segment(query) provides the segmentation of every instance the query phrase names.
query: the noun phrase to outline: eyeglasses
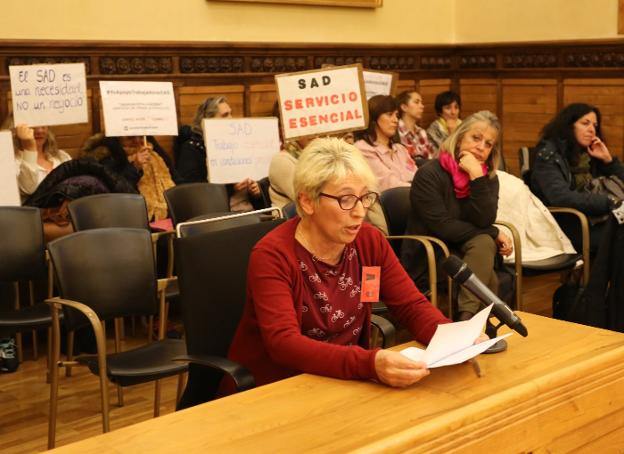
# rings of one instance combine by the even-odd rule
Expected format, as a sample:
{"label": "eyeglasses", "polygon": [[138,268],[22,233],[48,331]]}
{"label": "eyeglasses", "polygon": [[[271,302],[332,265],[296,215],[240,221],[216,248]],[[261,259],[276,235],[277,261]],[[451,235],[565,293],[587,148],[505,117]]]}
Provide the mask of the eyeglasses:
{"label": "eyeglasses", "polygon": [[359,200],[361,202],[363,207],[367,209],[369,208],[377,202],[379,198],[379,194],[375,192],[369,192],[359,197],[353,194],[349,194],[340,196],[336,196],[324,193],[320,193],[319,195],[336,200],[339,204],[340,208],[344,210],[352,210],[356,205]]}

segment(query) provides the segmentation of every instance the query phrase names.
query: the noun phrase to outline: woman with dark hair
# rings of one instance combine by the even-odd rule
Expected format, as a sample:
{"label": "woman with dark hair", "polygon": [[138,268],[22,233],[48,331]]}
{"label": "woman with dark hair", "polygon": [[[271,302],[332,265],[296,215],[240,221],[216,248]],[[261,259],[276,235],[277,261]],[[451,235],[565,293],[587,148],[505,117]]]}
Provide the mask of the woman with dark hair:
{"label": "woman with dark hair", "polygon": [[[621,266],[621,258],[624,251],[624,228],[610,213],[621,205],[622,201],[613,196],[602,193],[592,193],[582,190],[588,182],[597,177],[616,177],[624,181],[624,165],[612,155],[603,141],[601,127],[601,114],[597,107],[583,103],[575,103],[567,106],[543,128],[541,139],[534,150],[535,159],[531,170],[530,187],[546,204],[574,208],[590,217],[590,250],[593,256],[590,278],[580,298],[569,300],[565,286],[552,297],[562,307],[571,302],[571,311],[558,315],[572,321],[624,332],[624,313],[622,302],[624,298],[624,270]],[[562,228],[579,251],[582,244],[579,226],[567,219],[558,219]]]}
{"label": "woman with dark hair", "polygon": [[378,95],[369,99],[368,103],[369,115],[369,122],[367,130],[356,132],[356,141],[354,145],[361,151],[378,180],[378,184],[380,191],[402,186],[409,186],[417,170],[417,166],[410,156],[407,150],[400,142],[397,131],[399,105],[392,96]]}
{"label": "woman with dark hair", "polygon": [[[198,107],[191,126],[182,126],[175,145],[176,168],[184,183],[201,182],[208,182],[208,176],[206,158],[206,152],[203,135],[202,123],[204,118],[232,118],[232,110],[224,96],[208,98]],[[235,184],[227,184],[227,188],[230,199],[230,210],[235,211],[246,211],[266,207],[259,184],[250,178],[248,178]]]}
{"label": "woman with dark hair", "polygon": [[399,120],[398,129],[401,142],[407,149],[411,157],[418,163],[418,160],[427,160],[433,157],[434,150],[428,138],[426,131],[422,128],[418,124],[422,118],[424,107],[421,94],[414,90],[406,90],[399,94],[396,99],[399,109]]}
{"label": "woman with dark hair", "polygon": [[[624,165],[612,155],[603,141],[601,126],[601,114],[597,107],[582,103],[575,103],[567,106],[543,128],[542,136],[535,149],[535,161],[532,165],[530,183],[532,191],[547,205],[559,206],[575,208],[589,216],[609,215],[619,202],[605,194],[597,194],[581,191],[592,178],[600,176],[617,176],[624,181]],[[577,250],[581,250],[581,236],[577,224],[563,220],[560,225],[572,241]],[[590,230],[591,237],[590,247],[593,252],[597,250],[605,223],[597,223]]]}
{"label": "woman with dark hair", "polygon": [[429,127],[427,131],[430,141],[437,152],[450,134],[452,134],[461,123],[459,118],[461,106],[461,100],[460,95],[452,91],[445,91],[437,95],[434,104],[435,110],[438,117]]}
{"label": "woman with dark hair", "polygon": [[[513,249],[512,241],[494,225],[498,203],[499,183],[496,171],[500,157],[499,144],[500,124],[495,115],[487,111],[482,111],[469,116],[444,143],[437,159],[422,167],[416,175],[412,184],[410,194],[412,209],[405,234],[434,235],[445,242],[454,253],[460,255],[476,276],[494,292],[498,293],[498,282],[494,267],[497,254],[510,255]],[[401,262],[417,285],[426,282],[426,268],[421,251],[413,242],[402,242]],[[459,320],[469,319],[479,310],[480,301],[468,291],[462,288],[458,296]]]}
{"label": "woman with dark hair", "polygon": [[167,206],[163,195],[165,190],[174,186],[179,179],[169,157],[153,137],[132,136],[122,137],[107,137],[102,134],[96,134],[87,140],[81,150],[81,157],[90,157],[95,159],[103,165],[122,177],[144,196],[148,211],[148,217],[150,221],[165,219],[168,213]]}

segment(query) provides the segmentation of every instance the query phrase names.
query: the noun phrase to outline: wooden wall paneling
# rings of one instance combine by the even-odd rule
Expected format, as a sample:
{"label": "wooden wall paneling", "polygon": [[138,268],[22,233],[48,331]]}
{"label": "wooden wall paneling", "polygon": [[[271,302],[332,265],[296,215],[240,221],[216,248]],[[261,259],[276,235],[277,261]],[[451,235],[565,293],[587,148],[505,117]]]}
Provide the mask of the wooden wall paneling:
{"label": "wooden wall paneling", "polygon": [[415,80],[411,79],[399,79],[397,83],[396,89],[396,93],[397,95],[402,92],[408,90],[417,90],[417,84]]}
{"label": "wooden wall paneling", "polygon": [[451,83],[451,79],[420,79],[418,85],[421,96],[422,96],[425,107],[421,124],[422,127],[427,128],[437,117],[434,106],[435,97],[439,93],[450,89]]}
{"label": "wooden wall paneling", "polygon": [[603,135],[611,153],[624,160],[624,79],[565,79],[563,83],[564,96],[563,97],[565,105],[575,102],[583,102],[597,106],[601,110]]}
{"label": "wooden wall paneling", "polygon": [[232,115],[235,117],[243,117],[245,112],[244,105],[244,95],[245,89],[244,85],[218,85],[212,86],[203,85],[199,86],[182,86],[178,88],[179,106],[180,109],[178,113],[179,125],[190,124],[194,117],[198,106],[209,97],[221,96],[225,96],[232,109]]}
{"label": "wooden wall paneling", "polygon": [[533,146],[537,141],[542,127],[557,113],[557,81],[553,79],[510,79],[502,81],[503,111],[504,122],[503,153],[507,166],[508,171],[519,177],[519,166],[518,149],[523,146]]}
{"label": "wooden wall paneling", "polygon": [[249,95],[249,115],[252,117],[265,117],[273,115],[273,109],[274,105],[277,100],[277,92],[275,84],[255,84],[249,86],[248,97]]}
{"label": "wooden wall paneling", "polygon": [[462,103],[461,116],[464,118],[475,112],[483,110],[488,110],[498,115],[497,106],[497,79],[460,79],[460,92]]}

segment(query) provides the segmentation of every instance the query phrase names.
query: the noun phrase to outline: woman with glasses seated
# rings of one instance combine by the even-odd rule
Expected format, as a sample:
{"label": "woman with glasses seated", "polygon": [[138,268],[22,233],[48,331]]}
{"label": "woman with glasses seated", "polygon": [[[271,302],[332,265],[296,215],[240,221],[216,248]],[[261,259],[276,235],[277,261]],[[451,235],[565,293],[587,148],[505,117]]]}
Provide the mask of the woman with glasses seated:
{"label": "woman with glasses seated", "polygon": [[[383,300],[395,317],[422,343],[428,343],[439,324],[450,322],[421,293],[403,269],[382,233],[364,221],[367,212],[378,200],[377,181],[359,150],[341,139],[315,139],[302,153],[296,165],[294,180],[298,217],[289,220],[266,235],[252,250],[248,270],[247,303],[228,356],[249,369],[259,386],[301,373],[310,373],[344,379],[376,380],[391,386],[408,387],[430,373],[424,363],[411,361],[399,353],[369,347],[371,302]],[[363,282],[363,273],[367,276],[366,282],[377,284],[378,291]]]}

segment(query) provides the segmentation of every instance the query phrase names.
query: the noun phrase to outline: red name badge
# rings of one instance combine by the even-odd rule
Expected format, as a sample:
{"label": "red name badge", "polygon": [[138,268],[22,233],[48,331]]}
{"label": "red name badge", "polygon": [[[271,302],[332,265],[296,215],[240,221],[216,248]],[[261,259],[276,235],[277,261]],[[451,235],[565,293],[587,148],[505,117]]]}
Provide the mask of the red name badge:
{"label": "red name badge", "polygon": [[380,280],[380,276],[381,270],[379,266],[364,266],[362,269],[361,301],[362,302],[379,302]]}

